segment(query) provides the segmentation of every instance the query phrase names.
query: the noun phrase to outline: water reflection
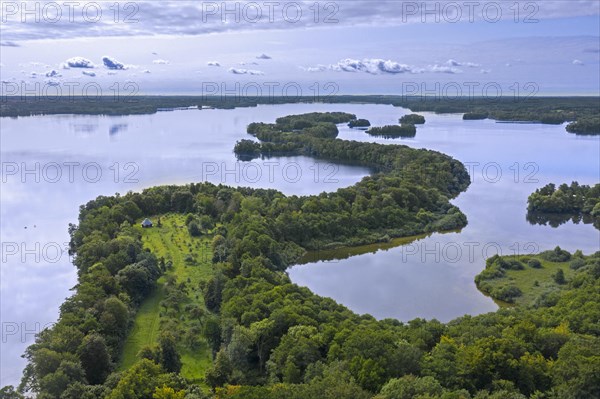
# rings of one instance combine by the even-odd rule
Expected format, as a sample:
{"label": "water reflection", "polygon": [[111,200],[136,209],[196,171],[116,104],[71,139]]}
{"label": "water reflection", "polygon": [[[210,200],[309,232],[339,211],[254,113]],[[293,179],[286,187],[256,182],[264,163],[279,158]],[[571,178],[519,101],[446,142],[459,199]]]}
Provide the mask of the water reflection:
{"label": "water reflection", "polygon": [[574,224],[592,224],[595,228],[600,230],[600,218],[592,216],[588,214],[566,214],[548,213],[528,212],[526,216],[527,221],[533,225],[547,225],[556,228],[566,223],[570,222]]}

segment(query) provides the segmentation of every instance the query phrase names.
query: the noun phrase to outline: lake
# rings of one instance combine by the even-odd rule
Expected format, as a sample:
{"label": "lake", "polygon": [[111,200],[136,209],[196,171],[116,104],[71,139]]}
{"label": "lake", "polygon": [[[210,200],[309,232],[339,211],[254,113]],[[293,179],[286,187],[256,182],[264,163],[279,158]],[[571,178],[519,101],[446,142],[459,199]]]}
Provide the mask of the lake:
{"label": "lake", "polygon": [[[365,167],[331,165],[305,157],[276,158],[239,164],[232,151],[236,140],[249,137],[244,128],[253,121],[271,122],[283,115],[320,111],[345,111],[370,120],[373,125],[395,124],[408,110],[383,105],[353,104],[292,104],[228,110],[178,111],[119,117],[66,115],[0,119],[2,171],[1,208],[2,263],[0,270],[0,313],[3,331],[0,346],[0,386],[18,383],[25,361],[19,357],[41,329],[57,319],[60,305],[76,282],[76,272],[66,251],[68,223],[77,223],[78,207],[99,195],[110,195],[162,184],[182,184],[207,180],[228,185],[273,188],[288,194],[313,194],[352,185],[370,172]],[[331,297],[359,313],[369,313],[378,318],[392,317],[407,321],[416,317],[433,318],[446,321],[464,314],[476,314],[496,310],[495,303],[477,291],[472,278],[483,269],[485,255],[535,252],[559,245],[571,251],[579,248],[588,253],[600,249],[600,233],[590,225],[567,223],[557,228],[530,225],[525,219],[528,193],[549,182],[561,183],[576,180],[585,185],[600,181],[600,137],[580,137],[566,133],[563,126],[520,124],[498,124],[491,121],[462,121],[461,116],[423,113],[428,120],[413,139],[374,139],[362,131],[341,127],[339,138],[386,143],[398,143],[445,152],[466,164],[472,173],[472,186],[453,201],[467,216],[470,224],[462,231],[404,240],[377,247],[371,246],[320,254],[312,261],[289,269],[293,282],[310,288],[318,294]]]}

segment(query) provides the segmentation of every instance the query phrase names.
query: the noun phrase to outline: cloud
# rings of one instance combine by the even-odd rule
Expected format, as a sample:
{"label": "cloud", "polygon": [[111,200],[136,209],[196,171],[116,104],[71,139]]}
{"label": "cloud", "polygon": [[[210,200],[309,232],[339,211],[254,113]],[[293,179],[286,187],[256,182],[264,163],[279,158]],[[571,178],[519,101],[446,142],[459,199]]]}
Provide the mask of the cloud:
{"label": "cloud", "polygon": [[219,66],[221,66],[219,62],[215,61],[209,61],[208,63],[207,61],[207,66],[221,67]]}
{"label": "cloud", "polygon": [[481,69],[480,72],[482,74],[487,74],[491,73],[491,70],[487,69]]}
{"label": "cloud", "polygon": [[392,60],[376,59],[378,58],[358,60],[348,58],[340,61],[334,64],[326,65],[320,65],[309,67],[300,67],[307,72],[320,72],[328,70],[339,72],[347,72],[354,73],[361,72],[375,75],[390,74],[388,75],[406,74],[419,74],[428,72],[435,73],[442,73],[455,74],[462,73],[462,70],[449,65],[431,65],[424,68],[401,63]]}
{"label": "cloud", "polygon": [[151,71],[146,69],[146,70],[141,71],[145,74],[150,74],[151,72]]}
{"label": "cloud", "polygon": [[258,63],[254,62],[241,62],[238,64],[243,65],[259,65]]}
{"label": "cloud", "polygon": [[170,64],[170,62],[169,60],[159,59],[155,59],[157,60],[153,60],[152,63],[155,64],[159,65]]}
{"label": "cloud", "polygon": [[462,73],[462,70],[449,66],[443,65],[441,66],[436,64],[436,65],[429,66],[427,70],[430,72],[437,73],[457,74]]}
{"label": "cloud", "polygon": [[[136,2],[139,7],[139,13],[131,18],[138,19],[136,23],[116,23],[110,18],[102,18],[94,24],[92,29],[85,13],[75,12],[72,20],[63,14],[62,23],[43,19],[37,23],[21,24],[21,12],[6,16],[6,21],[3,21],[3,39],[12,41],[50,39],[74,39],[84,37],[146,36],[159,34],[168,35],[195,35],[234,31],[317,28],[325,26],[305,14],[296,24],[282,16],[288,4],[295,4],[307,12],[314,0],[285,0],[273,6],[275,18],[269,18],[267,10],[263,7],[263,18],[257,21],[243,18],[237,23],[233,23],[235,16],[227,16],[223,14],[225,5],[217,4],[218,12],[210,16],[203,10],[204,2],[164,2],[141,0]],[[432,13],[426,13],[427,9],[419,3],[416,12],[402,12],[396,0],[382,0],[375,3],[371,0],[344,1],[332,18],[338,21],[330,26],[396,26],[409,23],[427,23],[434,24],[449,17],[447,4],[458,3],[454,0],[440,0],[440,6]],[[581,16],[595,16],[599,14],[596,0],[573,0],[571,1],[549,1],[537,10],[533,18],[542,21],[555,18],[569,18]],[[485,18],[489,18],[482,4],[476,5],[471,13],[462,2],[458,2],[462,12],[458,22],[478,22],[487,24]],[[513,2],[498,2],[499,13],[504,21],[514,20]],[[98,2],[103,15],[112,15],[111,2]],[[223,23],[223,17],[227,17],[227,23]]]}
{"label": "cloud", "polygon": [[588,48],[584,49],[584,52],[587,53],[596,53],[596,54],[600,53],[600,48]]}
{"label": "cloud", "polygon": [[109,69],[114,70],[124,70],[128,69],[128,67],[122,63],[113,58],[106,56],[105,55],[102,59],[104,66]]}
{"label": "cloud", "polygon": [[61,77],[62,76],[59,72],[55,70],[51,70],[51,71],[46,73],[45,76],[49,78]]}
{"label": "cloud", "polygon": [[253,75],[264,75],[264,72],[256,70],[252,70],[237,68],[231,68],[227,71],[229,72],[238,75],[246,75],[244,74]]}
{"label": "cloud", "polygon": [[389,60],[377,59],[367,59],[359,60],[347,58],[339,61],[338,63],[325,66],[322,65],[306,68],[310,71],[322,71],[327,69],[339,72],[353,72],[351,73],[362,72],[372,74],[390,74],[413,73],[420,73],[420,70],[408,65]]}
{"label": "cloud", "polygon": [[264,54],[260,54],[262,55],[256,57],[257,59],[268,60],[272,59],[272,57],[268,55],[263,53]]}
{"label": "cloud", "polygon": [[448,66],[453,67],[461,66],[473,68],[477,68],[481,67],[481,65],[476,63],[470,62],[460,62],[456,60],[452,59],[450,59],[444,63]]}
{"label": "cloud", "polygon": [[82,74],[90,77],[95,77],[96,75],[96,73],[94,72],[82,71]]}
{"label": "cloud", "polygon": [[90,69],[95,68],[95,65],[89,60],[85,58],[81,57],[72,57],[64,62],[62,65],[63,70],[64,69],[75,68],[88,68]]}
{"label": "cloud", "polygon": [[0,46],[5,47],[19,47],[21,46],[17,43],[12,41],[1,41],[0,44]]}
{"label": "cloud", "polygon": [[572,61],[573,66],[574,65],[583,66],[584,64],[584,62],[580,60],[576,59]]}

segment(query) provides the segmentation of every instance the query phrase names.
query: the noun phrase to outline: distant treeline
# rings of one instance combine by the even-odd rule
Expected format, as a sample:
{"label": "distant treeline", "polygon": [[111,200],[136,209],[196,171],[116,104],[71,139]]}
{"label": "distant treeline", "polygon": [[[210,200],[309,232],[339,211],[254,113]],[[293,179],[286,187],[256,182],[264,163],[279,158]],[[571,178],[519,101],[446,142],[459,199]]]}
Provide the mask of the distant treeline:
{"label": "distant treeline", "polygon": [[[384,95],[342,95],[319,98],[319,102],[333,104],[356,103],[386,104],[410,109],[414,112],[457,113],[466,114],[465,119],[483,119],[488,118],[500,121],[530,121],[547,124],[561,124],[565,122],[572,122],[567,130],[579,134],[600,134],[600,119],[598,115],[600,108],[600,97],[541,97],[521,99],[506,97],[496,99],[482,98],[449,99]],[[262,104],[309,103],[315,102],[314,97],[270,97],[258,98],[254,97],[192,96],[135,96],[116,99],[110,96],[91,99],[68,97],[33,97],[29,98],[4,96],[0,100],[0,116],[7,117],[53,114],[101,114],[110,115],[153,114],[160,108],[172,108],[196,106],[229,109],[240,107],[252,107]]]}

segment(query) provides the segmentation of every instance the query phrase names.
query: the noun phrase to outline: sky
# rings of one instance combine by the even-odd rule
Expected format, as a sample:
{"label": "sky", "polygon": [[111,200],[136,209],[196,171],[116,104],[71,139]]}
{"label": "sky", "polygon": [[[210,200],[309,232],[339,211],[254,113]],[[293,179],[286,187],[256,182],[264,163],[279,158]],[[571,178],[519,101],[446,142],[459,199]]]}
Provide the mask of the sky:
{"label": "sky", "polygon": [[334,94],[391,94],[443,96],[473,96],[600,95],[600,2],[595,0],[543,1],[242,1],[142,1],[138,2],[44,1],[1,1],[0,5],[0,72],[2,95],[106,95],[163,94],[251,96],[258,95],[300,95],[322,97]]}

